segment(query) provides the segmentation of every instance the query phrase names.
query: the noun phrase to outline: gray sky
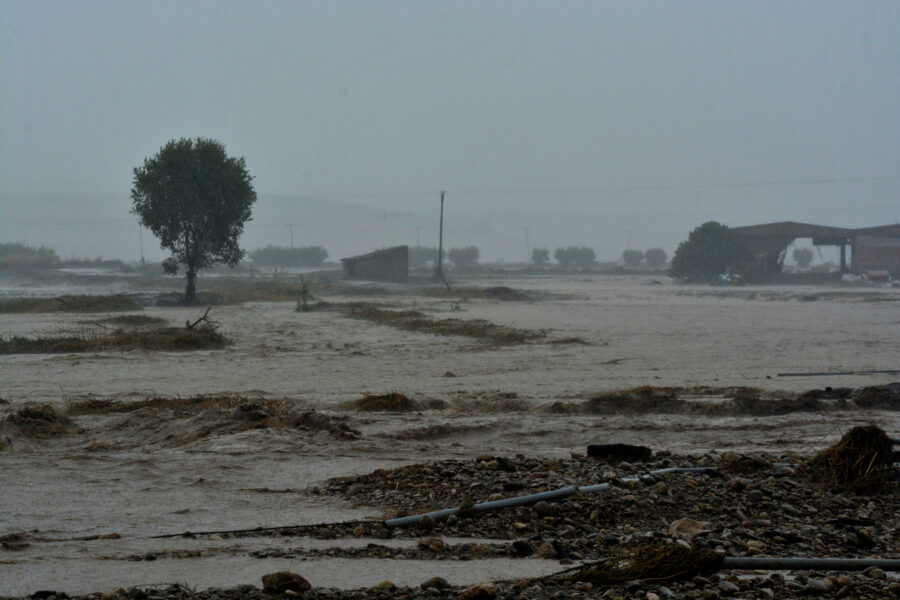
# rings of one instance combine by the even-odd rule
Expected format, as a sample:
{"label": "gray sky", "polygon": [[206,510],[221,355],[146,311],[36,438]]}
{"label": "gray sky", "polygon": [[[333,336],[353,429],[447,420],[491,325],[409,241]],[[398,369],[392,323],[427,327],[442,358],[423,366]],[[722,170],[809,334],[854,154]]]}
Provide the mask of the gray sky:
{"label": "gray sky", "polygon": [[[0,240],[52,245],[64,256],[139,257],[138,221],[129,214],[132,169],[172,138],[206,136],[221,140],[232,154],[246,157],[259,197],[242,245],[289,244],[292,222],[295,245],[324,244],[334,258],[393,243],[435,244],[439,189],[447,190],[447,245],[480,245],[484,259],[522,260],[530,246],[591,245],[602,259],[618,259],[623,249],[662,246],[670,253],[695,225],[713,218],[732,226],[779,220],[862,226],[897,222],[900,211],[900,2],[205,2],[47,2],[0,0]],[[148,259],[165,256],[147,231],[142,243]]]}

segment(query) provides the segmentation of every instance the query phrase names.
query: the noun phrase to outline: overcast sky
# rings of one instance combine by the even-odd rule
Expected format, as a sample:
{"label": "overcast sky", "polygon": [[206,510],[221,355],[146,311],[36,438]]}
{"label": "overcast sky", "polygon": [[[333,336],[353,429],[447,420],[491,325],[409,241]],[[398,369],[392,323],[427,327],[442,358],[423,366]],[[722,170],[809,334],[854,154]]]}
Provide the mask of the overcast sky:
{"label": "overcast sky", "polygon": [[[534,246],[588,245],[603,259],[617,259],[623,249],[661,246],[671,252],[693,227],[712,218],[733,226],[785,219],[856,227],[898,222],[900,207],[900,2],[887,2],[223,2],[0,1],[0,240],[52,245],[64,256],[138,258],[140,240],[136,218],[129,214],[132,169],[172,138],[203,136],[221,140],[231,154],[246,157],[259,197],[242,243],[247,249],[270,243],[323,244],[334,258],[395,243],[435,245],[439,190],[447,190],[447,245],[477,244],[487,259],[521,260]],[[142,246],[149,259],[165,256],[146,231]]]}

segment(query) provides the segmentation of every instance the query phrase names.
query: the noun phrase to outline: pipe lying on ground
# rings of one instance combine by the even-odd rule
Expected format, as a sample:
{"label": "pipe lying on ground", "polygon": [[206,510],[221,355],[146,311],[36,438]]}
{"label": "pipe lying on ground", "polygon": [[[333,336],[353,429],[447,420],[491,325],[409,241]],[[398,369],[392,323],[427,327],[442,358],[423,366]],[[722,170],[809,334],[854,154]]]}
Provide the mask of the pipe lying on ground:
{"label": "pipe lying on ground", "polygon": [[886,571],[900,571],[900,559],[837,558],[803,558],[737,557],[724,557],[722,565],[724,569],[766,570],[803,570],[832,571],[861,571],[871,567],[876,567]]}
{"label": "pipe lying on ground", "polygon": [[[596,493],[609,491],[612,487],[610,483],[605,483],[581,487],[571,486],[550,491],[475,504],[468,510],[479,512],[484,512],[499,509],[536,504],[541,501],[557,500],[579,493]],[[445,518],[463,511],[463,507],[456,507],[420,514],[397,518],[384,521],[385,525],[390,528],[401,527],[418,524],[426,517],[432,520],[437,520]],[[717,472],[716,467],[672,467],[648,472],[644,475],[622,478],[622,481],[637,481],[669,473],[704,473]]]}

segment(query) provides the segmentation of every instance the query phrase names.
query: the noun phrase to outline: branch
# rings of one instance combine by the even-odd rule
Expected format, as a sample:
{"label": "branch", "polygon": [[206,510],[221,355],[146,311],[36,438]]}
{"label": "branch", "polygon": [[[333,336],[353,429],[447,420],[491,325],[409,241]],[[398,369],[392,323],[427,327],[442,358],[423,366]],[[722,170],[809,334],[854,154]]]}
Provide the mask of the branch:
{"label": "branch", "polygon": [[190,319],[186,321],[186,328],[189,330],[193,330],[196,326],[202,322],[205,322],[211,325],[214,323],[208,319],[208,314],[212,307],[208,307],[202,317],[191,323]]}

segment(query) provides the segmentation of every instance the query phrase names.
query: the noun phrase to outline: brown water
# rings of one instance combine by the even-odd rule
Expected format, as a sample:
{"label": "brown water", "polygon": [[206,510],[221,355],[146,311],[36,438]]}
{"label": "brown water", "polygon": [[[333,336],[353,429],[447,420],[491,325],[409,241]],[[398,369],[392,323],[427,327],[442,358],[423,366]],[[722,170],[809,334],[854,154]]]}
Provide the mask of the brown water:
{"label": "brown water", "polygon": [[[398,307],[420,309],[437,318],[485,319],[512,327],[548,330],[544,342],[490,349],[471,339],[412,333],[324,312],[296,313],[293,303],[258,303],[214,308],[211,314],[235,344],[221,351],[180,353],[114,352],[80,355],[0,356],[0,410],[9,412],[29,400],[60,406],[83,397],[130,399],[224,393],[287,398],[298,406],[343,415],[340,404],[366,393],[396,392],[448,402],[448,409],[399,415],[349,413],[347,424],[361,433],[358,440],[340,440],[324,431],[266,429],[194,437],[189,434],[207,423],[205,415],[160,416],[151,412],[75,419],[84,432],[47,441],[11,436],[0,454],[0,535],[30,531],[29,547],[19,550],[0,549],[0,595],[50,588],[76,593],[144,583],[180,582],[199,587],[259,583],[260,574],[285,569],[315,574],[312,584],[355,588],[386,580],[413,585],[438,574],[457,584],[514,576],[519,564],[526,574],[559,566],[553,561],[480,561],[460,567],[452,561],[298,560],[252,558],[247,552],[274,544],[271,538],[151,540],[148,536],[169,533],[380,518],[378,511],[297,492],[328,478],[419,461],[490,453],[565,456],[597,441],[638,443],[684,453],[725,450],[809,451],[829,443],[854,424],[876,422],[895,436],[900,430],[897,412],[855,410],[789,414],[777,417],[706,417],[672,414],[593,416],[548,414],[541,408],[554,401],[580,403],[598,393],[637,386],[746,386],[795,392],[828,386],[858,387],[899,380],[897,375],[778,377],[778,373],[887,370],[899,368],[900,291],[777,287],[721,289],[654,284],[647,278],[586,277],[573,280],[542,278],[476,282],[540,291],[545,299],[536,302],[462,301],[462,312],[451,312],[449,299],[397,295],[381,299]],[[84,330],[98,314],[0,315],[0,334],[30,335]],[[101,558],[188,547],[208,550],[209,557],[135,562]],[[144,312],[177,324],[199,316],[197,309],[155,308]],[[46,541],[117,532],[120,540]],[[554,344],[549,341],[578,336],[588,344]]]}

